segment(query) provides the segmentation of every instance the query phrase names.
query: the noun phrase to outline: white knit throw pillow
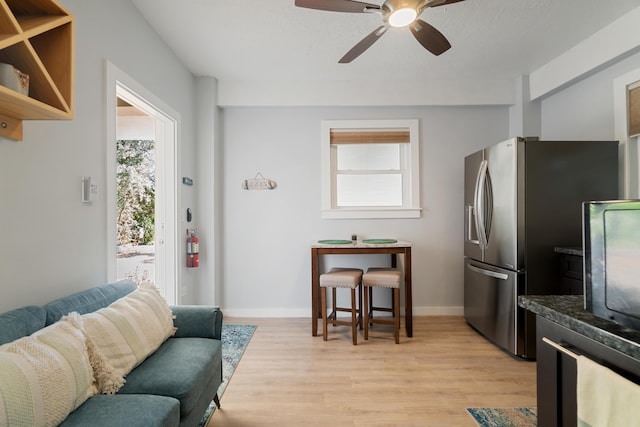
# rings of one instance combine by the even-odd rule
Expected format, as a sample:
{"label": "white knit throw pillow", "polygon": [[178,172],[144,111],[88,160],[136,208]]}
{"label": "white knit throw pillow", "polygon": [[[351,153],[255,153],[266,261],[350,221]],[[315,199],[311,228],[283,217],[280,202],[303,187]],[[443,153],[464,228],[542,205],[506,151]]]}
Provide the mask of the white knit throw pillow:
{"label": "white knit throw pillow", "polygon": [[61,320],[28,336],[4,345],[0,347],[0,426],[56,426],[93,394],[97,392],[93,374],[85,344],[85,337],[81,330],[66,320]]}

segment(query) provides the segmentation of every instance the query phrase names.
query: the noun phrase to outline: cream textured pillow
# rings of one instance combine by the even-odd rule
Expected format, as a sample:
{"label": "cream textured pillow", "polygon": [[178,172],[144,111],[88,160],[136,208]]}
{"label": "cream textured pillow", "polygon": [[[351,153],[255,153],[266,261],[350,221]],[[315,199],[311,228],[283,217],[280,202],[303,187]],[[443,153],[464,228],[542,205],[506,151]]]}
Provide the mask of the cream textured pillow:
{"label": "cream textured pillow", "polygon": [[[86,347],[90,364],[93,370],[93,374],[95,379],[95,384],[99,393],[108,394],[114,394],[124,385],[125,381],[122,373],[115,369],[99,350],[93,341],[85,335]],[[73,324],[83,330],[84,329],[82,316],[78,312],[73,312],[61,319],[70,321]]]}
{"label": "cream textured pillow", "polygon": [[85,338],[83,332],[69,322],[61,320],[28,336],[4,345],[0,347],[0,426],[56,426],[93,394],[97,392],[85,344]]}
{"label": "cream textured pillow", "polygon": [[[142,284],[134,291],[104,308],[91,313],[82,315],[82,327],[88,339],[109,363],[121,376],[125,376],[134,368],[156,350],[166,339],[175,334],[176,329],[173,324],[173,315],[167,303],[154,286],[150,284]],[[100,390],[106,393],[115,391]]]}

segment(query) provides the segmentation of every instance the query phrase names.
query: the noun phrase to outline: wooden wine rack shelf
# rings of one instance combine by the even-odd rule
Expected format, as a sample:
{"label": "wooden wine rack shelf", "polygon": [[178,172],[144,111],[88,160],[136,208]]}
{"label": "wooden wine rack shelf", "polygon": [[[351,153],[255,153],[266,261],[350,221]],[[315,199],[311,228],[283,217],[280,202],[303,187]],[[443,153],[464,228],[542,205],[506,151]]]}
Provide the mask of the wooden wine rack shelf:
{"label": "wooden wine rack shelf", "polygon": [[54,0],[0,0],[0,63],[9,64],[29,75],[30,84],[28,96],[0,85],[0,136],[18,140],[22,140],[22,120],[73,119],[74,79],[74,17]]}

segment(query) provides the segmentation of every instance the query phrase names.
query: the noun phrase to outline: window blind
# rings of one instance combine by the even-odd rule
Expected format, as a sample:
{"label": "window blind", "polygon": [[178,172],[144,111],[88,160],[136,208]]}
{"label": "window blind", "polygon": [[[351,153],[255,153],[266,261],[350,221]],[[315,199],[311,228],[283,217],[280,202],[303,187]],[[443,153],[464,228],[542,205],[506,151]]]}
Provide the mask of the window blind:
{"label": "window blind", "polygon": [[332,129],[330,132],[330,144],[368,144],[399,143],[410,143],[410,134],[408,129],[388,130],[360,130],[356,131],[350,130],[338,130]]}
{"label": "window blind", "polygon": [[633,136],[640,135],[640,81],[639,81],[629,86],[628,100],[629,104],[628,106],[629,118],[629,136]]}

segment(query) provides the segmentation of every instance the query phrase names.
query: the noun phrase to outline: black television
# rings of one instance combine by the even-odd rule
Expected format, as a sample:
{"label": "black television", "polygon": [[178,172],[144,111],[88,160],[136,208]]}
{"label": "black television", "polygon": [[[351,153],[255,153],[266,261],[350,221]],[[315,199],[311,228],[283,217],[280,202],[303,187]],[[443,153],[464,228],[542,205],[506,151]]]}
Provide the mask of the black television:
{"label": "black television", "polygon": [[640,330],[640,200],[612,200],[583,202],[584,297],[586,309],[596,316],[636,330]]}

